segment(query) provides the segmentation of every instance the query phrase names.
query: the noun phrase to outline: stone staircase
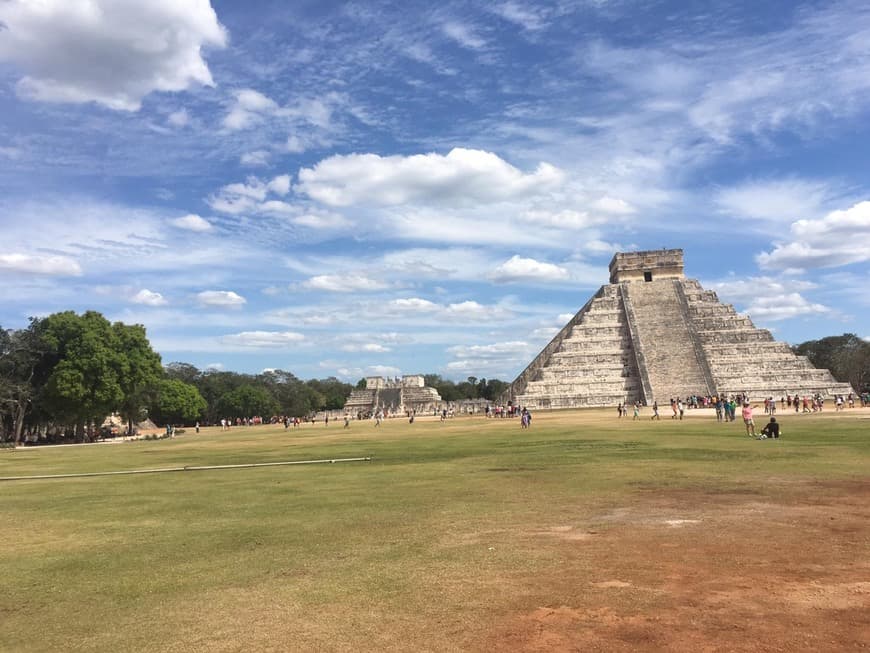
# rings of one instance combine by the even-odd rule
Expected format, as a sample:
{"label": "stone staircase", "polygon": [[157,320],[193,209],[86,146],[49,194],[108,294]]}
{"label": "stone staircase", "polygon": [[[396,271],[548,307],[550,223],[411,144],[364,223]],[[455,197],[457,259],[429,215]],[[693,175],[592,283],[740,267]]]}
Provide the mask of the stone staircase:
{"label": "stone staircase", "polygon": [[624,283],[620,284],[621,290],[631,308],[632,332],[637,334],[637,347],[642,353],[652,395],[645,398],[647,403],[658,402],[666,405],[671,398],[685,397],[695,394],[705,395],[711,392],[709,385],[709,372],[704,369],[705,363],[689,319],[686,314],[679,287],[680,280],[664,279],[660,281]]}
{"label": "stone staircase", "polygon": [[525,371],[530,378],[523,383],[522,391],[514,393],[514,401],[519,405],[531,408],[561,408],[612,405],[622,402],[632,402],[642,396],[636,362],[633,356],[631,338],[628,332],[622,300],[616,286],[605,286],[575,316],[550,345],[532,363]]}

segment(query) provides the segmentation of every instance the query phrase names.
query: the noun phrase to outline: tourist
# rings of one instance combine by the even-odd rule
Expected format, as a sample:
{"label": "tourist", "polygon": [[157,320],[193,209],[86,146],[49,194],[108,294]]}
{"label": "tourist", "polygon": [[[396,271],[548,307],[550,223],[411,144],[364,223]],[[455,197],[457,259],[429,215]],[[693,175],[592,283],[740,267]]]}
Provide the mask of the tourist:
{"label": "tourist", "polygon": [[200,431],[200,423],[201,422],[197,421],[195,423],[195,431],[198,435]]}
{"label": "tourist", "polygon": [[757,435],[755,431],[751,404],[747,402],[743,404],[742,415],[746,430],[747,435],[751,437],[756,437]]}
{"label": "tourist", "polygon": [[658,401],[654,401],[653,408],[652,406],[653,414],[650,420],[660,420],[659,410],[657,402]]}
{"label": "tourist", "polygon": [[346,415],[345,414],[344,421],[344,428],[349,428],[349,417]]}
{"label": "tourist", "polygon": [[683,403],[682,399],[678,399],[677,403],[678,407],[679,416],[679,420],[682,421],[684,413],[685,408],[685,404]]}
{"label": "tourist", "polygon": [[639,416],[640,402],[636,401],[633,406],[633,420],[638,420]]}
{"label": "tourist", "polygon": [[763,427],[761,433],[761,437],[764,437],[778,439],[780,435],[780,426],[777,422],[775,417],[772,416],[768,424]]}
{"label": "tourist", "polygon": [[618,414],[618,418],[621,419],[623,416],[624,411],[623,404],[619,402],[617,409]]}

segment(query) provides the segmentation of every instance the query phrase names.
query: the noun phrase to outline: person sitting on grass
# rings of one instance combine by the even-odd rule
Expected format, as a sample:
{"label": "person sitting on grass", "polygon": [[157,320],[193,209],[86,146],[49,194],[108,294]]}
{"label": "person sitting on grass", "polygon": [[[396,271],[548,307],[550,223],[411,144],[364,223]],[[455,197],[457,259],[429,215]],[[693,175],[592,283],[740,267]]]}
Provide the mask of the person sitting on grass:
{"label": "person sitting on grass", "polygon": [[761,437],[774,438],[779,438],[780,434],[780,426],[777,422],[775,417],[771,417],[769,423],[764,426],[761,431]]}

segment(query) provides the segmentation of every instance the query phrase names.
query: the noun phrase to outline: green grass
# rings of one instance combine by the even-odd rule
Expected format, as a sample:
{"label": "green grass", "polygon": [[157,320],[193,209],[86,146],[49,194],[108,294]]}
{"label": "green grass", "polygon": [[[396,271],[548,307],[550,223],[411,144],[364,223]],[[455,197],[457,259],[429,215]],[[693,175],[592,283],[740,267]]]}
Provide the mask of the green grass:
{"label": "green grass", "polygon": [[643,493],[664,489],[734,492],[786,481],[867,478],[870,460],[870,421],[857,415],[783,416],[784,436],[779,442],[749,440],[739,422],[726,425],[695,417],[681,422],[617,421],[610,411],[536,413],[531,430],[522,431],[517,420],[387,421],[378,429],[369,422],[295,429],[265,427],[187,434],[173,440],[0,451],[0,477],[367,456],[370,462],[11,482],[0,482],[3,548],[0,554],[0,651],[263,650],[456,650],[464,637],[515,606],[527,593],[540,593],[534,578],[560,561],[565,552],[534,537],[535,531],[562,524],[595,524],[598,515]]}

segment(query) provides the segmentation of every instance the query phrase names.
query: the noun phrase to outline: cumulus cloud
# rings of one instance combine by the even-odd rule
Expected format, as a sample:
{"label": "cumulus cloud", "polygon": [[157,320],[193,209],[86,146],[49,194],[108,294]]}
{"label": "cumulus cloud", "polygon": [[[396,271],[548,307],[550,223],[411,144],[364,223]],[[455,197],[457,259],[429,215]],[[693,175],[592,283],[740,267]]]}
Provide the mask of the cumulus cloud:
{"label": "cumulus cloud", "polygon": [[454,147],[446,156],[434,153],[406,156],[397,155],[384,157],[374,154],[335,155],[321,161],[312,168],[304,168],[299,171],[299,190],[312,198],[332,206],[346,206],[358,204],[370,204],[386,206],[399,205],[417,201],[431,201],[439,203],[483,203],[504,200],[553,187],[562,182],[563,173],[550,164],[541,163],[533,173],[524,173],[491,152]]}
{"label": "cumulus cloud", "polygon": [[206,306],[238,308],[246,303],[246,299],[233,291],[223,291],[211,290],[201,292],[197,294],[197,298],[200,304]]}
{"label": "cumulus cloud", "polygon": [[168,304],[168,302],[161,293],[152,291],[148,289],[142,289],[131,298],[131,303],[141,304],[149,306],[163,306]]}
{"label": "cumulus cloud", "polygon": [[870,240],[870,201],[863,201],[847,209],[834,211],[819,220],[805,219],[794,222],[790,229],[792,240],[776,244],[772,251],[759,254],[756,259],[762,269],[800,269],[837,267],[870,260],[870,249],[867,245]]}
{"label": "cumulus cloud", "polygon": [[286,331],[282,332],[256,331],[248,331],[224,336],[220,339],[224,344],[249,348],[279,348],[299,343],[305,340],[305,336],[299,333]]}
{"label": "cumulus cloud", "polygon": [[250,127],[263,120],[264,116],[277,109],[277,104],[272,99],[253,89],[243,89],[235,92],[235,102],[229,113],[224,117],[223,124],[226,129],[233,130],[240,130]]}
{"label": "cumulus cloud", "polygon": [[561,281],[570,278],[567,270],[556,265],[514,255],[507,261],[498,266],[492,274],[491,279],[498,283],[505,283],[519,281]]}
{"label": "cumulus cloud", "polygon": [[807,315],[832,313],[832,309],[822,304],[810,302],[797,292],[788,292],[784,294],[772,296],[756,296],[746,307],[746,312],[754,318],[769,321],[778,321]]}
{"label": "cumulus cloud", "polygon": [[381,290],[389,286],[388,284],[359,275],[351,274],[345,275],[318,275],[310,278],[301,284],[304,287],[313,290],[319,290],[331,292],[349,292],[372,291]]}
{"label": "cumulus cloud", "polygon": [[204,48],[225,48],[227,36],[208,0],[94,0],[90,1],[44,0],[37,2],[13,0],[0,5],[0,59],[16,63],[26,73],[17,84],[18,94],[39,101],[81,103],[93,101],[115,110],[138,111],[144,97],[154,91],[174,92],[183,91],[193,84],[212,86],[213,80],[203,56]]}
{"label": "cumulus cloud", "polygon": [[469,321],[483,321],[493,319],[502,319],[510,313],[499,306],[488,305],[484,305],[472,300],[449,304],[444,311],[445,317]]}
{"label": "cumulus cloud", "polygon": [[279,175],[268,181],[264,181],[256,176],[251,176],[243,183],[234,183],[223,186],[206,200],[214,210],[233,215],[252,213],[276,212],[276,206],[287,206],[282,203],[272,200],[266,201],[269,195],[285,196],[290,192],[291,179],[289,175]]}
{"label": "cumulus cloud", "polygon": [[195,214],[188,214],[188,215],[172,220],[171,223],[178,228],[196,232],[204,232],[212,229],[212,225],[206,220],[200,216]]}
{"label": "cumulus cloud", "polygon": [[58,255],[37,255],[17,253],[0,254],[0,270],[7,270],[16,272],[52,276],[79,276],[83,273],[79,263],[70,257]]}

